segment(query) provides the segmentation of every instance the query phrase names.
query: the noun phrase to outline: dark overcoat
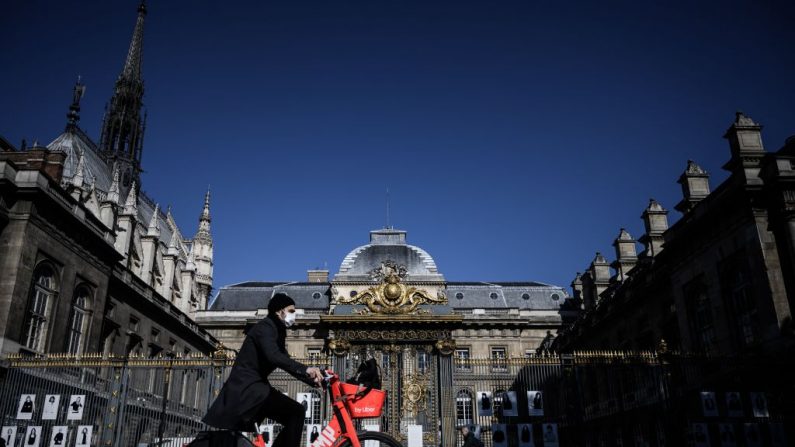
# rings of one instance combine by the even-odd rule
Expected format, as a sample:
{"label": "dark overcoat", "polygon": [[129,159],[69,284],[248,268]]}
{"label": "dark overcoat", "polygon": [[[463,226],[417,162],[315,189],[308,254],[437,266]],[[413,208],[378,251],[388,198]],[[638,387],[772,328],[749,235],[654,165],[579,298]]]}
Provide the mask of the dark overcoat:
{"label": "dark overcoat", "polygon": [[264,318],[250,329],[241,347],[229,377],[215,400],[202,420],[210,426],[225,429],[247,431],[254,431],[254,423],[262,422],[255,420],[265,400],[273,390],[267,378],[278,367],[302,381],[307,381],[306,366],[294,360],[280,348],[278,342],[279,332],[278,323],[270,318]]}

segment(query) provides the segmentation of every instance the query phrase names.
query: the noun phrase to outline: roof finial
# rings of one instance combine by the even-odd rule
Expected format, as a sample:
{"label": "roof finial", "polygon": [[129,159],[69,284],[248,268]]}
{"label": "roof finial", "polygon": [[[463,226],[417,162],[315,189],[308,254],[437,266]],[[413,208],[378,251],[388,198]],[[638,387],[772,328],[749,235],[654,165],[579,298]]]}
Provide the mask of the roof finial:
{"label": "roof finial", "polygon": [[390,222],[390,200],[389,189],[387,186],[386,193],[386,229],[391,229]]}
{"label": "roof finial", "polygon": [[133,180],[123,208],[125,214],[136,216],[137,214],[137,186],[135,180]]}
{"label": "roof finial", "polygon": [[70,131],[74,129],[79,121],[80,101],[84,95],[85,91],[85,85],[81,81],[81,76],[78,77],[73,89],[73,100],[69,108],[69,111],[67,115],[67,119],[66,132]]}
{"label": "roof finial", "polygon": [[210,213],[210,187],[208,184],[208,188],[207,191],[205,195],[204,205],[202,213],[200,217],[200,221],[209,221],[211,220]]}
{"label": "roof finial", "polygon": [[85,176],[84,155],[81,150],[78,155],[77,168],[76,166],[75,172],[71,180],[72,185],[77,188],[82,188],[84,183]]}
{"label": "roof finial", "polygon": [[107,202],[111,202],[117,204],[120,199],[119,172],[118,166],[115,162],[113,165],[113,174],[112,182],[107,193],[106,200]]}
{"label": "roof finial", "polygon": [[147,234],[149,236],[160,236],[159,224],[159,204],[156,204],[151,218],[149,224]]}

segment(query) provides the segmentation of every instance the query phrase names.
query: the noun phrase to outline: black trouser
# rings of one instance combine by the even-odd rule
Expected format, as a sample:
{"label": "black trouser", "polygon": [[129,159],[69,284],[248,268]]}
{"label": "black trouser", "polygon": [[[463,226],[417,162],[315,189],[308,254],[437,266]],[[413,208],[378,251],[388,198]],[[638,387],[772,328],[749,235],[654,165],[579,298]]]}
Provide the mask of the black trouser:
{"label": "black trouser", "polygon": [[258,411],[256,419],[258,423],[267,418],[274,420],[282,425],[282,429],[274,441],[272,447],[299,447],[303,430],[305,415],[305,410],[303,406],[272,387],[270,393],[262,405],[261,409]]}

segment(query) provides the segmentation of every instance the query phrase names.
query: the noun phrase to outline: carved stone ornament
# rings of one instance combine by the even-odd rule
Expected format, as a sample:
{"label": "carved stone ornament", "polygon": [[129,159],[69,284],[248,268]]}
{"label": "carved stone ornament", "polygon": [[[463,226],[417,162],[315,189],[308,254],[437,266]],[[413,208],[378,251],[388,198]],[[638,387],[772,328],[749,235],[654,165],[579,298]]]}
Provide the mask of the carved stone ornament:
{"label": "carved stone ornament", "polygon": [[337,339],[333,339],[329,341],[329,349],[337,355],[344,355],[351,349],[351,345],[346,339],[338,338]]}
{"label": "carved stone ornament", "polygon": [[447,356],[453,354],[456,348],[456,344],[455,340],[451,339],[441,339],[436,342],[435,346],[438,351],[443,355]]}
{"label": "carved stone ornament", "polygon": [[404,412],[417,413],[426,409],[427,405],[427,388],[428,378],[423,374],[414,374],[404,378],[402,391],[404,399],[404,403],[403,407]]}
{"label": "carved stone ornament", "polygon": [[413,314],[417,312],[417,307],[422,304],[447,304],[447,299],[443,293],[432,296],[424,290],[402,284],[401,280],[406,276],[405,267],[395,265],[390,261],[386,261],[381,267],[371,272],[371,277],[381,279],[381,284],[370,288],[352,297],[337,296],[337,304],[356,304],[365,305],[371,314]]}
{"label": "carved stone ornament", "polygon": [[369,330],[364,329],[360,330],[340,330],[336,332],[340,338],[357,342],[369,341],[382,342],[413,341],[419,341],[442,340],[450,337],[450,332],[447,330],[439,329],[435,330],[431,329],[415,329],[381,330],[377,329]]}

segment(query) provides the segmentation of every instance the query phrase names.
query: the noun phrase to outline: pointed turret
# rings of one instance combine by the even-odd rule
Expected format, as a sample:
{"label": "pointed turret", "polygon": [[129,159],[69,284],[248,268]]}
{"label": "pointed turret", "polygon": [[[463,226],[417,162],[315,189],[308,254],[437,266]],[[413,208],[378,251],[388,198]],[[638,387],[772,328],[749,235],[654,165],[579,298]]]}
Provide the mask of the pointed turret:
{"label": "pointed turret", "polygon": [[77,167],[75,173],[70,182],[71,186],[73,186],[76,190],[80,190],[84,187],[85,173],[85,167],[84,156],[82,152],[78,156],[78,160]]}
{"label": "pointed turret", "polygon": [[213,243],[210,231],[210,192],[209,187],[205,195],[204,206],[199,219],[199,227],[197,232],[193,239],[192,249],[192,253],[195,258],[196,272],[196,284],[199,295],[198,300],[200,310],[206,307],[212,288],[213,264]]}
{"label": "pointed turret", "polygon": [[99,147],[102,154],[108,163],[118,163],[121,174],[121,182],[124,189],[128,188],[134,181],[140,185],[141,160],[144,124],[141,113],[143,105],[142,101],[144,88],[141,70],[142,64],[144,18],[146,14],[146,5],[142,2],[138,9],[138,15],[129,49],[123,68],[116,81],[114,93],[104,118]]}

